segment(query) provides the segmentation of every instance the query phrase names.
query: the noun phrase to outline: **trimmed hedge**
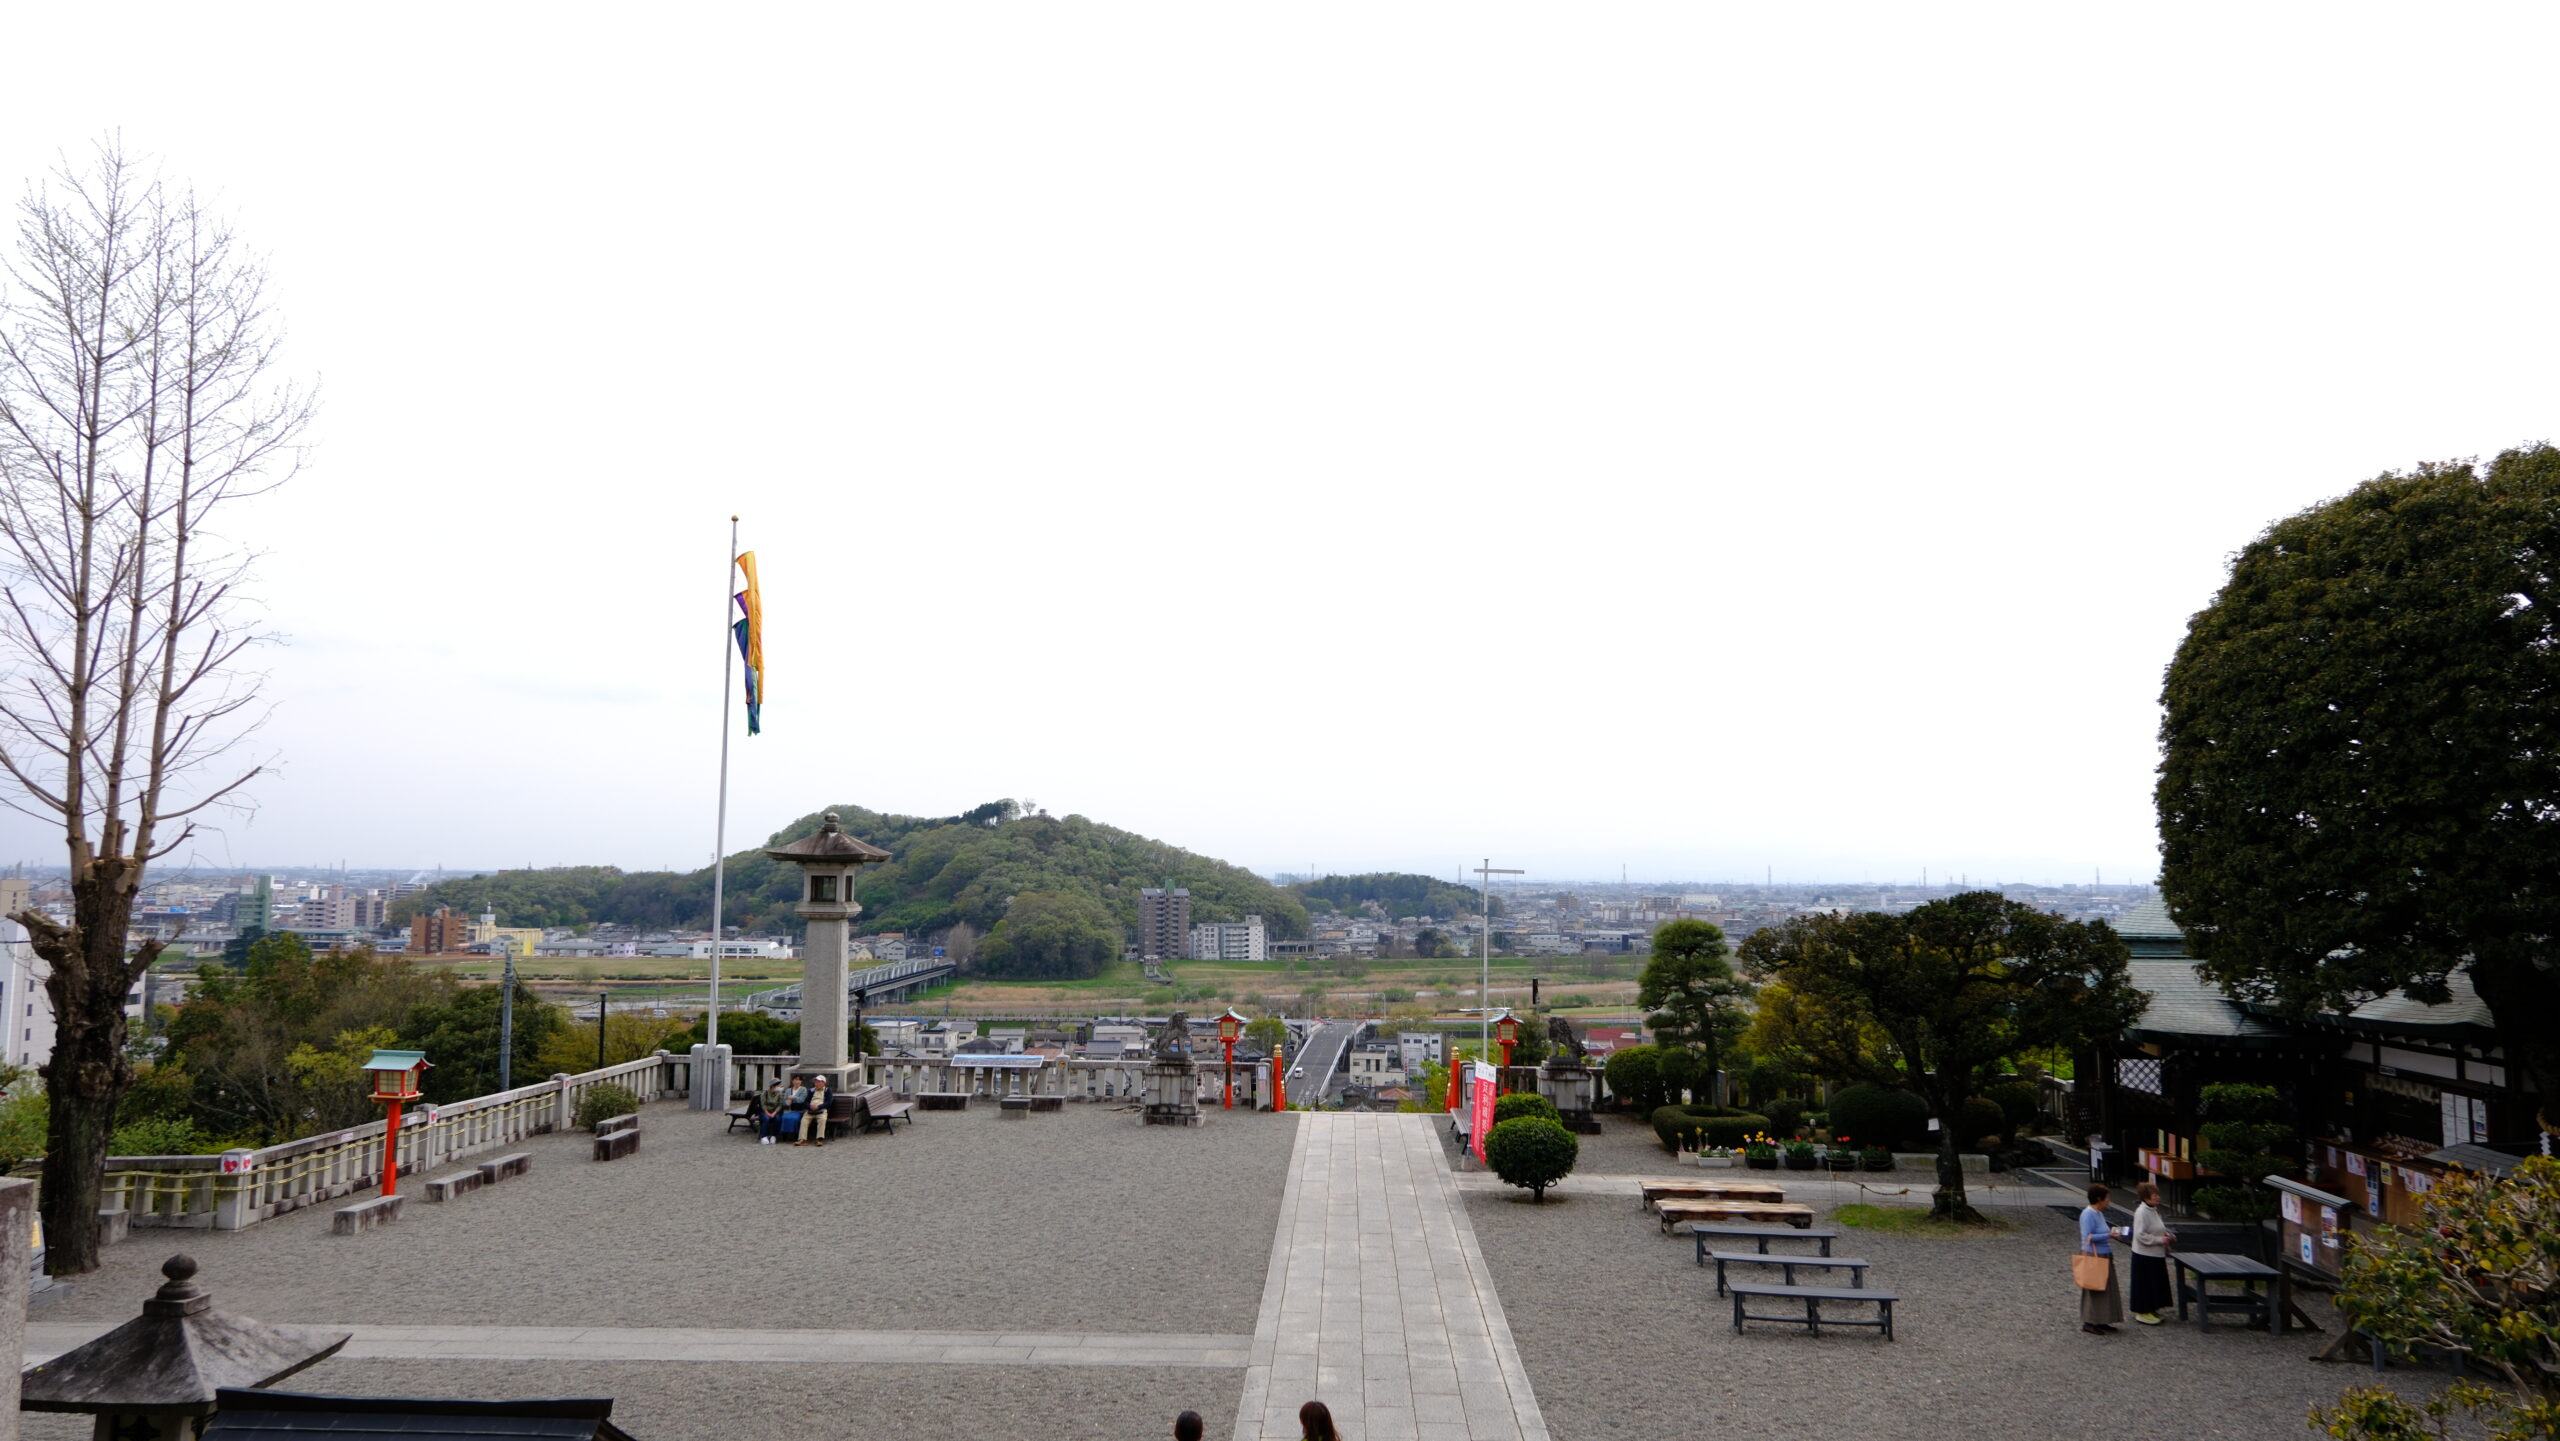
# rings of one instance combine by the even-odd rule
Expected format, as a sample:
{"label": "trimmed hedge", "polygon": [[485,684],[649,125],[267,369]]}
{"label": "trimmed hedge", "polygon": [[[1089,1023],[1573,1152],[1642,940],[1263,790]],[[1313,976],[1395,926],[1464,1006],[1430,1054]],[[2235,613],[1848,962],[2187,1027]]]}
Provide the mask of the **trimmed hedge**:
{"label": "trimmed hedge", "polygon": [[1833,1134],[1847,1135],[1860,1146],[1879,1146],[1889,1150],[1910,1151],[1933,1147],[1926,1126],[1929,1114],[1928,1103],[1913,1092],[1861,1083],[1844,1088],[1833,1096],[1828,1113]]}
{"label": "trimmed hedge", "polygon": [[574,1124],[580,1129],[591,1129],[600,1121],[640,1111],[641,1103],[635,1093],[619,1085],[607,1083],[589,1087],[581,1094],[574,1113]]}
{"label": "trimmed hedge", "polygon": [[[1967,1098],[1963,1106],[1957,1132],[1960,1150],[1972,1151],[1985,1140],[2004,1141],[2009,1134],[2009,1126],[2003,1109],[1997,1102],[1981,1097]],[[2002,1146],[1994,1144],[1984,1149],[1997,1150]]]}
{"label": "trimmed hedge", "polygon": [[2038,1087],[2023,1081],[2006,1081],[1987,1088],[1984,1097],[1998,1107],[2004,1119],[2003,1135],[2014,1135],[2034,1120],[2041,1103]]}
{"label": "trimmed hedge", "polygon": [[1569,1174],[1578,1158],[1578,1139],[1559,1122],[1538,1115],[1525,1115],[1495,1124],[1486,1135],[1485,1159],[1490,1169],[1507,1184],[1532,1190],[1534,1199],[1542,1204],[1544,1190]]}
{"label": "trimmed hedge", "polygon": [[1561,1122],[1560,1112],[1547,1097],[1531,1092],[1507,1094],[1496,1099],[1493,1115],[1495,1125],[1522,1116],[1538,1116]]}
{"label": "trimmed hedge", "polygon": [[1787,1097],[1780,1097],[1767,1102],[1761,1109],[1769,1120],[1771,1134],[1782,1138],[1792,1136],[1805,1121],[1808,1109],[1803,1101]]}
{"label": "trimmed hedge", "polygon": [[1745,1136],[1772,1129],[1768,1118],[1760,1114],[1693,1103],[1660,1107],[1651,1114],[1651,1124],[1665,1147],[1673,1152],[1705,1146],[1733,1147],[1741,1145]]}

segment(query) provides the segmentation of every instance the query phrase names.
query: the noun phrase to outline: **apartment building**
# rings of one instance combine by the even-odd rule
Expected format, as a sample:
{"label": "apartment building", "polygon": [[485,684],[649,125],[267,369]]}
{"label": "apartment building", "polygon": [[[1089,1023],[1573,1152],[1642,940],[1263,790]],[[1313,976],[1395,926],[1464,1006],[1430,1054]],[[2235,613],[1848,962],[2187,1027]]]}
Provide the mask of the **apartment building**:
{"label": "apartment building", "polygon": [[1236,923],[1206,922],[1190,926],[1188,956],[1193,959],[1231,961],[1263,961],[1268,959],[1268,943],[1264,919],[1256,914]]}
{"label": "apartment building", "polygon": [[1187,956],[1191,930],[1189,891],[1185,888],[1151,888],[1142,889],[1139,902],[1138,949],[1141,960],[1179,959]]}

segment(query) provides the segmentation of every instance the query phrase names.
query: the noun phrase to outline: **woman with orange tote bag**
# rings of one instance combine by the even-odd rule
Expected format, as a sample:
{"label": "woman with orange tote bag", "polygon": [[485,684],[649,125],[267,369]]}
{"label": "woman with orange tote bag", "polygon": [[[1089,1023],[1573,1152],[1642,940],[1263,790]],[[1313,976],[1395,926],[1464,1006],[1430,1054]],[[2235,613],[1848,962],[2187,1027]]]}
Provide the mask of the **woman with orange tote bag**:
{"label": "woman with orange tote bag", "polygon": [[2073,1273],[2080,1295],[2080,1314],[2084,1333],[2100,1335],[2113,1333],[2124,1317],[2115,1285],[2111,1239],[2120,1229],[2110,1226],[2106,1209],[2110,1191],[2105,1185],[2091,1185],[2087,1191],[2088,1205],[2079,1215],[2080,1251],[2073,1258]]}

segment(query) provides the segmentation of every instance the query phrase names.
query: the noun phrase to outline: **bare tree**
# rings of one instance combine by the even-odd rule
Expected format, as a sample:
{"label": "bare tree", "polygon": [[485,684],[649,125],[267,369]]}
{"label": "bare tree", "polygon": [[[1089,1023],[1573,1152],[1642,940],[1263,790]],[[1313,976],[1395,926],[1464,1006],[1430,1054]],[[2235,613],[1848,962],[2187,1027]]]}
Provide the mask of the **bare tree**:
{"label": "bare tree", "polygon": [[237,617],[236,593],[250,556],[214,528],[225,505],[281,483],[298,465],[310,399],[270,376],[277,334],[263,303],[263,270],[187,190],[161,182],[111,138],[81,167],[67,160],[23,197],[0,301],[0,564],[8,591],[0,615],[0,766],[15,785],[0,801],[62,827],[73,912],[67,925],[30,910],[16,915],[48,970],[58,1040],[43,1073],[51,1100],[41,1204],[54,1274],[81,1274],[97,1267],[98,1209],[109,1137],[132,1072],[126,1053],[126,995],[163,947],[154,937],[128,949],[131,910],[149,862],[184,845],[208,807],[237,806],[259,767],[237,752],[255,724],[256,677],[238,664],[260,635]]}

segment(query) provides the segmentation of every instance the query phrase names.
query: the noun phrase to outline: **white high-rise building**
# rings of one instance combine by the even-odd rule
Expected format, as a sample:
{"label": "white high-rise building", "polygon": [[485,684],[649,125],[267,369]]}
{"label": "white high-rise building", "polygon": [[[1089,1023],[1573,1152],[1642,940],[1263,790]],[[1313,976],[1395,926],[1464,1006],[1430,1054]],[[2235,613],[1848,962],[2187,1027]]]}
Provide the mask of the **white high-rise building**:
{"label": "white high-rise building", "polygon": [[1263,961],[1268,959],[1267,935],[1263,918],[1255,914],[1238,923],[1203,922],[1190,927],[1188,956],[1192,959],[1236,961]]}

